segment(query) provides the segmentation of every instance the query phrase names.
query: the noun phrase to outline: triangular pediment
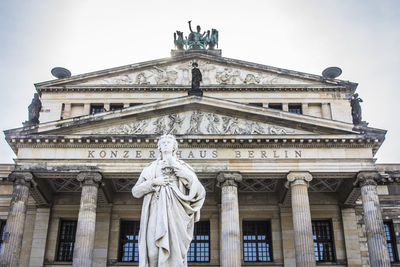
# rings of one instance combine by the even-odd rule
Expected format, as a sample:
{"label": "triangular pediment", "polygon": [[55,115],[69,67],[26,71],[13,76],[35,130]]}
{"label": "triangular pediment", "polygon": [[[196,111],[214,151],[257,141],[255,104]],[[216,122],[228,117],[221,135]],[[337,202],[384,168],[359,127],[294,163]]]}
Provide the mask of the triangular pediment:
{"label": "triangular pediment", "polygon": [[341,134],[354,134],[351,124],[291,113],[224,100],[208,97],[186,96],[127,108],[120,110],[107,112],[59,121],[40,124],[37,128],[25,129],[18,129],[6,131],[6,135],[11,135],[16,131],[21,133],[39,135],[92,135],[104,135],[108,136],[115,135],[142,135],[151,136],[169,133],[180,136],[221,135],[231,136],[236,135],[252,135],[256,136],[267,135],[318,135]]}
{"label": "triangular pediment", "polygon": [[344,85],[350,87],[355,86],[355,84],[338,80],[327,79],[320,76],[277,68],[223,57],[201,54],[189,54],[187,55],[144,62],[96,72],[74,76],[70,78],[52,81],[36,84],[38,88],[57,86],[89,86],[138,86],[143,87],[150,86],[190,86],[191,82],[191,77],[192,63],[197,62],[202,73],[203,79],[201,86],[238,86],[242,85],[255,86],[287,85],[312,86],[321,86]]}

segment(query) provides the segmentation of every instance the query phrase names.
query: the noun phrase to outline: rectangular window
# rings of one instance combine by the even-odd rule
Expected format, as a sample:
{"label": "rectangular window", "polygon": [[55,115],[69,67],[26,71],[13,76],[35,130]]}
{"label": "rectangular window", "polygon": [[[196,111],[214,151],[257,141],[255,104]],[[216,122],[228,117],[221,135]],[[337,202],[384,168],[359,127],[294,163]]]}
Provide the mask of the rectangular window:
{"label": "rectangular window", "polygon": [[302,114],[302,108],[300,104],[289,104],[289,112],[295,113],[298,114]]}
{"label": "rectangular window", "polygon": [[60,226],[60,228],[58,240],[58,245],[56,261],[72,261],[73,259],[73,255],[77,225],[77,221],[71,220],[62,220]]}
{"label": "rectangular window", "polygon": [[271,225],[269,221],[243,221],[243,257],[245,262],[268,262],[273,261],[272,249],[271,230]]}
{"label": "rectangular window", "polygon": [[1,252],[5,236],[6,225],[6,221],[4,220],[0,220],[0,252]]}
{"label": "rectangular window", "polygon": [[138,262],[139,258],[138,241],[139,237],[140,221],[120,221],[120,230],[119,253],[119,262]]}
{"label": "rectangular window", "polygon": [[253,106],[262,107],[263,107],[263,103],[249,103],[249,105]]}
{"label": "rectangular window", "polygon": [[144,103],[130,103],[129,105],[130,107],[135,106],[141,105]]}
{"label": "rectangular window", "polygon": [[278,103],[271,103],[267,105],[269,106],[268,107],[272,109],[282,110],[282,104]]}
{"label": "rectangular window", "polygon": [[331,262],[335,260],[334,245],[333,239],[334,241],[332,226],[331,222],[328,220],[313,220],[312,223],[313,236],[314,242],[314,246],[315,260],[318,262]]}
{"label": "rectangular window", "polygon": [[123,104],[110,104],[110,111],[123,109]]}
{"label": "rectangular window", "polygon": [[104,104],[91,104],[90,109],[90,114],[93,114],[91,115],[95,114],[100,113],[105,111],[104,106]]}
{"label": "rectangular window", "polygon": [[193,238],[188,251],[187,258],[187,262],[210,262],[210,225],[209,221],[200,221],[194,224],[194,231]]}
{"label": "rectangular window", "polygon": [[397,262],[399,261],[396,247],[396,243],[393,226],[392,222],[384,222],[384,227],[387,243],[390,259],[391,262]]}

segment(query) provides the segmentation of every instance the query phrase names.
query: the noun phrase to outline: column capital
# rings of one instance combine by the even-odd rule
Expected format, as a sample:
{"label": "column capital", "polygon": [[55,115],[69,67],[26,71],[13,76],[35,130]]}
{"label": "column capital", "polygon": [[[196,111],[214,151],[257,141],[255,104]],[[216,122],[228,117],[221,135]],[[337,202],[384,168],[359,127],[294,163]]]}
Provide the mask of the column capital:
{"label": "column capital", "polygon": [[358,186],[363,187],[363,186],[372,185],[376,186],[377,185],[377,181],[379,181],[381,177],[380,178],[380,174],[376,171],[362,171],[357,174],[357,178],[355,182],[354,181],[354,186]]}
{"label": "column capital", "polygon": [[77,175],[77,179],[80,183],[81,181],[81,185],[94,186],[98,187],[102,179],[102,177],[101,173],[97,172],[96,172],[84,171],[86,172],[81,172]]}
{"label": "column capital", "polygon": [[289,183],[291,185],[304,184],[308,186],[308,184],[312,179],[313,178],[311,174],[307,171],[292,171],[294,172],[289,172],[287,175],[287,180],[286,187],[289,187]]}
{"label": "column capital", "polygon": [[9,174],[8,179],[10,181],[14,183],[14,184],[25,185],[29,186],[30,184],[33,180],[33,175],[31,172],[23,171],[13,171],[13,172]]}
{"label": "column capital", "polygon": [[218,172],[217,178],[218,184],[221,186],[237,186],[237,182],[238,183],[242,181],[242,175],[238,172],[228,171]]}

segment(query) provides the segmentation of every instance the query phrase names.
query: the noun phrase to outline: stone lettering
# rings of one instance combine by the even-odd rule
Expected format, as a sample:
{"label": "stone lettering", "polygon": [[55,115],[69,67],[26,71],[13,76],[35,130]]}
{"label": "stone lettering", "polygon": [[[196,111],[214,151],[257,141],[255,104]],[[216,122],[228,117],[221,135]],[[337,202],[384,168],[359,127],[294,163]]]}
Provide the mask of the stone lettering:
{"label": "stone lettering", "polygon": [[92,150],[89,150],[88,153],[88,158],[95,158],[94,153],[96,151]]}
{"label": "stone lettering", "polygon": [[141,151],[137,150],[136,153],[136,158],[141,158],[142,156]]}
{"label": "stone lettering", "polygon": [[273,152],[274,158],[279,158],[279,154],[278,156],[276,152],[278,151],[274,150]]}
{"label": "stone lettering", "polygon": [[254,151],[248,151],[248,157],[250,158],[254,158]]}
{"label": "stone lettering", "polygon": [[261,158],[267,158],[267,156],[266,151],[261,151]]}
{"label": "stone lettering", "polygon": [[182,158],[182,151],[178,151],[177,150],[176,155],[178,158]]}
{"label": "stone lettering", "polygon": [[217,151],[213,151],[212,154],[212,158],[217,158]]}
{"label": "stone lettering", "polygon": [[107,153],[106,152],[105,150],[101,150],[99,154],[99,155],[101,158],[105,158]]}
{"label": "stone lettering", "polygon": [[285,158],[288,158],[288,151],[285,150],[284,153],[285,151]]}
{"label": "stone lettering", "polygon": [[111,155],[110,158],[115,158],[113,157],[117,158],[117,152],[119,151],[111,151]]}
{"label": "stone lettering", "polygon": [[301,158],[302,156],[301,152],[303,151],[300,150],[296,150],[295,153],[295,157],[297,158]]}
{"label": "stone lettering", "polygon": [[[155,151],[149,151],[149,158],[154,159],[155,159]],[[178,154],[177,152],[176,154]]]}
{"label": "stone lettering", "polygon": [[194,155],[192,151],[190,151],[188,157],[189,158],[194,158]]}
{"label": "stone lettering", "polygon": [[200,151],[200,156],[201,158],[205,158],[207,153],[207,151]]}
{"label": "stone lettering", "polygon": [[235,154],[236,158],[241,158],[241,154],[240,151],[235,151]]}
{"label": "stone lettering", "polygon": [[129,151],[123,151],[123,158],[129,158]]}

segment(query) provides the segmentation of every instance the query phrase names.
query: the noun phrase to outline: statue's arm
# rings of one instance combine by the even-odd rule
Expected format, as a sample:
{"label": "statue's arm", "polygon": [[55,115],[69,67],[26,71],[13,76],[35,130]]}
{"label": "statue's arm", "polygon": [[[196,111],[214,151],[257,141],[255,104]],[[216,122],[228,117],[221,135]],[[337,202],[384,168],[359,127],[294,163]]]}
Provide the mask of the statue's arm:
{"label": "statue's arm", "polygon": [[182,178],[183,182],[186,187],[190,188],[194,182],[198,180],[197,176],[193,170],[184,163],[181,163],[179,167],[175,169],[176,173],[176,175],[180,178]]}
{"label": "statue's arm", "polygon": [[193,32],[191,26],[191,21],[188,21],[189,25],[190,32]]}
{"label": "statue's arm", "polygon": [[156,190],[155,189],[153,183],[151,179],[146,180],[145,177],[142,171],[142,173],[135,185],[132,189],[132,195],[136,198],[140,198],[147,194],[152,192]]}

